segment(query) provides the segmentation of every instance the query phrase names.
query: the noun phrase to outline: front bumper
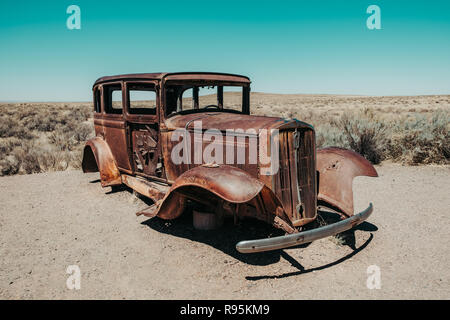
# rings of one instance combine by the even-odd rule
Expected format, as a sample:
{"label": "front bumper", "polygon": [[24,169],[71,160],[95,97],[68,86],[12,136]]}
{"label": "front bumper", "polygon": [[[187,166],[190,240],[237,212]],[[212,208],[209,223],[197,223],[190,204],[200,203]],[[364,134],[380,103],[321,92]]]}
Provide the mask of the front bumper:
{"label": "front bumper", "polygon": [[373,206],[371,202],[368,208],[357,214],[338,222],[311,230],[277,237],[262,239],[241,241],[236,244],[236,249],[242,253],[251,253],[267,251],[280,249],[294,246],[306,243],[337,234],[350,229],[366,220],[371,214],[373,210]]}

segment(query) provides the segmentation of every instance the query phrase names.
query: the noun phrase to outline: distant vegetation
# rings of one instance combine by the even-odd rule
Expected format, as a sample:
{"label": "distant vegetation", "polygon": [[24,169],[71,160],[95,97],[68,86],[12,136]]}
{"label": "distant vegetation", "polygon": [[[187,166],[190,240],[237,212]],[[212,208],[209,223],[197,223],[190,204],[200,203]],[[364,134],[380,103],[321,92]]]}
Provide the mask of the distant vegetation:
{"label": "distant vegetation", "polygon": [[317,147],[338,146],[351,149],[361,154],[372,163],[377,164],[385,160],[390,160],[408,165],[431,164],[450,164],[450,96],[433,96],[377,97],[321,95],[287,95],[263,94],[252,95],[253,113],[258,114],[295,118],[313,125],[316,130],[316,139]]}
{"label": "distant vegetation", "polygon": [[450,156],[449,112],[440,110],[427,114],[417,114],[412,117],[405,116],[398,118],[390,119],[384,118],[376,113],[371,109],[364,109],[363,111],[347,112],[334,119],[330,119],[330,123],[318,125],[317,129],[317,140],[318,146],[340,146],[351,149],[361,154],[373,163],[377,164],[384,160],[391,160],[411,165],[422,164],[445,164],[449,162]]}
{"label": "distant vegetation", "polygon": [[0,175],[27,174],[48,171],[59,171],[71,168],[80,168],[81,164],[82,151],[85,141],[94,135],[92,117],[92,107],[88,104],[77,104],[73,103],[63,104],[25,103],[21,104],[0,104]]}
{"label": "distant vegetation", "polygon": [[[252,114],[279,116],[287,118],[295,118],[312,124],[316,128],[317,147],[338,146],[353,149],[375,164],[385,160],[390,160],[410,165],[425,164],[450,164],[450,96],[392,97],[368,97],[315,95],[284,95],[252,93]],[[27,174],[48,171],[58,171],[70,168],[80,169],[84,142],[94,136],[91,103],[17,103],[15,104],[0,104],[0,175]]]}

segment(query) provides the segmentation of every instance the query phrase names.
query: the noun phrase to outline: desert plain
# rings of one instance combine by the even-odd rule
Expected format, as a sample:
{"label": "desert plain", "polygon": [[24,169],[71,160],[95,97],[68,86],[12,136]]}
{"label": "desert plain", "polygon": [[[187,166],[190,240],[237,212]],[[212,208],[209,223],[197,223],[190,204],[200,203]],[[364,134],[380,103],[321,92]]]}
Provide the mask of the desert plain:
{"label": "desert plain", "polygon": [[[81,151],[85,140],[93,136],[91,103],[0,103],[0,299],[322,299],[450,299],[450,231],[450,205],[449,126],[450,96],[368,97],[364,96],[308,95],[288,95],[252,93],[252,113],[298,119],[313,124],[316,130],[318,146],[338,145],[354,149],[374,163],[379,174],[379,178],[357,177],[353,185],[356,211],[362,210],[372,201],[375,210],[369,220],[345,235],[327,238],[298,247],[257,254],[239,254],[234,247],[237,241],[271,235],[271,227],[250,221],[234,226],[232,221],[226,221],[222,229],[206,232],[193,229],[190,212],[173,221],[136,217],[135,213],[149,204],[127,189],[100,188],[98,173],[83,174],[80,169]],[[69,276],[67,267],[76,264],[81,272],[80,290],[69,289],[66,283]],[[379,271],[380,284],[375,288],[367,283],[374,265]]]}

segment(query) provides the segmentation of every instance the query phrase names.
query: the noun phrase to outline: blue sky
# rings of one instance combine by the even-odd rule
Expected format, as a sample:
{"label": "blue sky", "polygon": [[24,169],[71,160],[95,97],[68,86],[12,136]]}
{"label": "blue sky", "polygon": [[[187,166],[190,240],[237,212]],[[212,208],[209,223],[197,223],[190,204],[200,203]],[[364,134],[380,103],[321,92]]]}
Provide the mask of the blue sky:
{"label": "blue sky", "polygon": [[[284,93],[311,93],[391,95],[450,94],[450,1],[281,1],[133,1],[20,1],[1,0],[0,5],[0,101],[91,101],[91,86],[99,76],[125,73],[171,71],[214,71],[243,74],[252,78],[252,91]],[[74,4],[81,8],[81,30],[70,30],[66,28],[67,7]],[[381,10],[381,30],[369,30],[366,25],[368,5],[377,4]]]}

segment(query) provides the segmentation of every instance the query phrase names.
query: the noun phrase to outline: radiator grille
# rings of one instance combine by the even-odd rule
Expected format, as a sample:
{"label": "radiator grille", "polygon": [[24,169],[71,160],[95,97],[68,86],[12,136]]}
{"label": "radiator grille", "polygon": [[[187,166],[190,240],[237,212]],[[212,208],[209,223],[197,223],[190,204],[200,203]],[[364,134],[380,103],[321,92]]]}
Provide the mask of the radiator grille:
{"label": "radiator grille", "polygon": [[279,136],[280,140],[280,166],[274,182],[275,192],[282,203],[284,208],[295,226],[304,224],[303,218],[314,218],[316,214],[316,181],[315,158],[315,140],[314,131],[311,129],[298,128],[296,131],[292,130],[281,131]]}

